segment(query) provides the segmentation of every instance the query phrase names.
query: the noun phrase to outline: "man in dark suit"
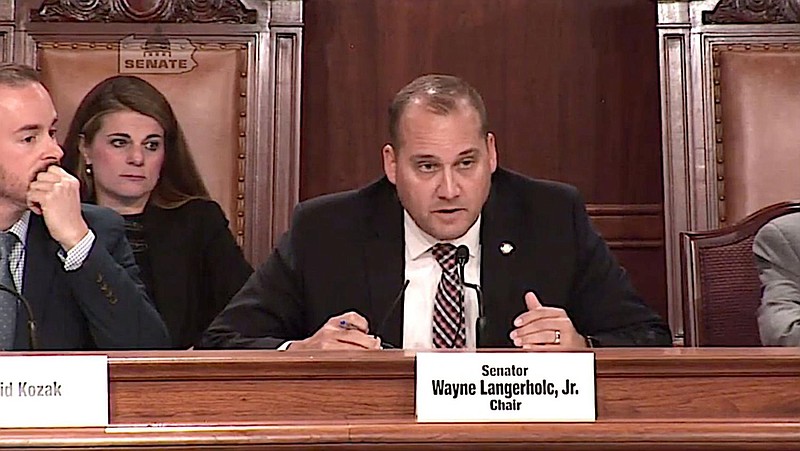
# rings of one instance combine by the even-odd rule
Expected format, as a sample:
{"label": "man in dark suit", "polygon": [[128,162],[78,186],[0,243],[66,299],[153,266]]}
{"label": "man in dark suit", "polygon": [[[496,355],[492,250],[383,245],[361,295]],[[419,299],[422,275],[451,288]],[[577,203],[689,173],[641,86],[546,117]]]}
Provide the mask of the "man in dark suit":
{"label": "man in dark suit", "polygon": [[[48,92],[38,81],[36,73],[28,67],[3,62],[0,66],[0,285],[0,349],[86,349],[157,348],[169,346],[169,337],[163,322],[145,294],[139,281],[133,255],[125,238],[122,219],[110,210],[94,206],[81,206],[78,180],[58,166],[63,154],[54,137],[56,113]],[[32,319],[37,327],[29,327]]]}
{"label": "man in dark suit", "polygon": [[[360,190],[315,198],[297,206],[291,227],[269,259],[256,272],[205,332],[205,347],[257,347],[287,349],[375,349],[386,343],[415,349],[459,347],[518,347],[530,350],[580,348],[590,346],[671,346],[670,328],[635,293],[626,274],[592,226],[577,190],[567,185],[530,179],[498,168],[494,135],[488,131],[485,107],[479,94],[464,81],[452,76],[422,76],[399,91],[389,111],[391,143],[382,148],[385,178]],[[484,295],[478,297],[478,280]]]}

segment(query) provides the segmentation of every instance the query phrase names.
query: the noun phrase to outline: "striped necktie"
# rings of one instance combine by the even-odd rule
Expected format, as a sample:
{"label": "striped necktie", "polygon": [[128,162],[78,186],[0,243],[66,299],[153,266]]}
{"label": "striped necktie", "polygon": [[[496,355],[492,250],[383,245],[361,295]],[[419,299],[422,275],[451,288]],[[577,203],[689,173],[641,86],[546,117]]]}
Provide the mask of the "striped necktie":
{"label": "striped necktie", "polygon": [[456,245],[440,243],[432,246],[432,253],[435,258],[442,268],[442,273],[435,297],[433,317],[433,345],[437,348],[462,348],[466,346],[466,334],[464,304],[463,288],[459,282],[456,260]]}

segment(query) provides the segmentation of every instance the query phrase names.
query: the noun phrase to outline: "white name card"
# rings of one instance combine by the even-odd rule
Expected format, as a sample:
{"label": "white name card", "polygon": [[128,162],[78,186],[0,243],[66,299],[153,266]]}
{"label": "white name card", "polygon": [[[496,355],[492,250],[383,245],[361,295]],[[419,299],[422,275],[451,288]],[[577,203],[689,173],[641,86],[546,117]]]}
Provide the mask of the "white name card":
{"label": "white name card", "polygon": [[108,369],[107,356],[99,355],[77,355],[73,356],[0,356],[0,427],[62,427],[107,426],[109,415],[108,386]]}
{"label": "white name card", "polygon": [[416,414],[419,422],[592,422],[596,420],[595,388],[595,362],[593,353],[520,352],[507,353],[416,353]]}

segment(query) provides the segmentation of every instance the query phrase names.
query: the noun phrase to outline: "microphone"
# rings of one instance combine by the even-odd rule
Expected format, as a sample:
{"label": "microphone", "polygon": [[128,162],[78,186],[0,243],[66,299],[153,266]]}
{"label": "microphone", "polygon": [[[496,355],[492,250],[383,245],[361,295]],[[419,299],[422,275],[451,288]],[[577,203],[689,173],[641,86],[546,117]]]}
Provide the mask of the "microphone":
{"label": "microphone", "polygon": [[0,291],[8,293],[12,295],[23,305],[26,310],[28,317],[27,325],[29,338],[29,346],[31,350],[38,350],[39,348],[38,338],[36,329],[36,325],[30,304],[22,295],[15,290],[3,284],[0,284]]}
{"label": "microphone", "polygon": [[[378,326],[374,331],[374,336],[380,336],[389,319],[394,312],[401,299],[403,299],[404,293],[410,282],[410,280],[406,279],[400,291],[394,300],[384,316]],[[382,342],[382,348],[387,349],[391,349],[396,347],[387,342]]]}
{"label": "microphone", "polygon": [[465,278],[464,273],[465,267],[469,259],[469,248],[465,245],[459,245],[456,250],[456,259],[459,271],[460,280],[463,286],[465,283]]}
{"label": "microphone", "polygon": [[458,267],[460,281],[463,287],[469,288],[475,291],[478,305],[478,317],[476,323],[476,348],[480,337],[483,333],[486,323],[486,318],[484,314],[484,304],[482,298],[482,291],[479,285],[466,282],[464,274],[465,267],[469,259],[469,248],[465,245],[460,245],[456,250],[456,260]]}

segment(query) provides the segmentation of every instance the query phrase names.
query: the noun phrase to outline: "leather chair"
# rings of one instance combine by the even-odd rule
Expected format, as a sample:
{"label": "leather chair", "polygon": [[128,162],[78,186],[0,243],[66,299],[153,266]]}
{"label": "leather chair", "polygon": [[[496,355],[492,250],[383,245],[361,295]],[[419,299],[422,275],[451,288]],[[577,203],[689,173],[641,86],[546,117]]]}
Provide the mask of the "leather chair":
{"label": "leather chair", "polygon": [[800,202],[783,202],[759,210],[738,223],[718,229],[700,232],[684,232],[680,234],[681,244],[681,265],[684,281],[683,285],[685,346],[727,346],[738,347],[761,346],[755,314],[761,299],[761,286],[752,250],[753,241],[760,228],[773,219],[786,214],[800,212]]}
{"label": "leather chair", "polygon": [[784,200],[800,198],[800,178],[797,173],[800,166],[800,80],[800,46],[740,46],[719,47],[714,53],[718,71],[717,79],[719,92],[716,102],[718,119],[716,153],[718,164],[718,193],[721,223],[733,224],[760,209]]}
{"label": "leather chair", "polygon": [[[239,92],[240,73],[243,69],[242,64],[246,57],[239,48],[224,49],[204,47],[203,51],[195,50],[192,56],[198,65],[186,73],[161,74],[131,73],[150,82],[167,97],[185,133],[192,156],[213,199],[218,202],[231,221],[233,233],[236,233],[237,195],[241,194],[238,181],[239,174],[238,157],[241,152],[239,142],[240,125],[239,118],[242,102]],[[83,45],[61,46],[44,45],[40,47],[39,58],[42,80],[50,91],[59,116],[58,139],[63,141],[77,106],[88,91],[103,79],[118,73],[117,61],[120,50],[117,45],[108,47]]]}

